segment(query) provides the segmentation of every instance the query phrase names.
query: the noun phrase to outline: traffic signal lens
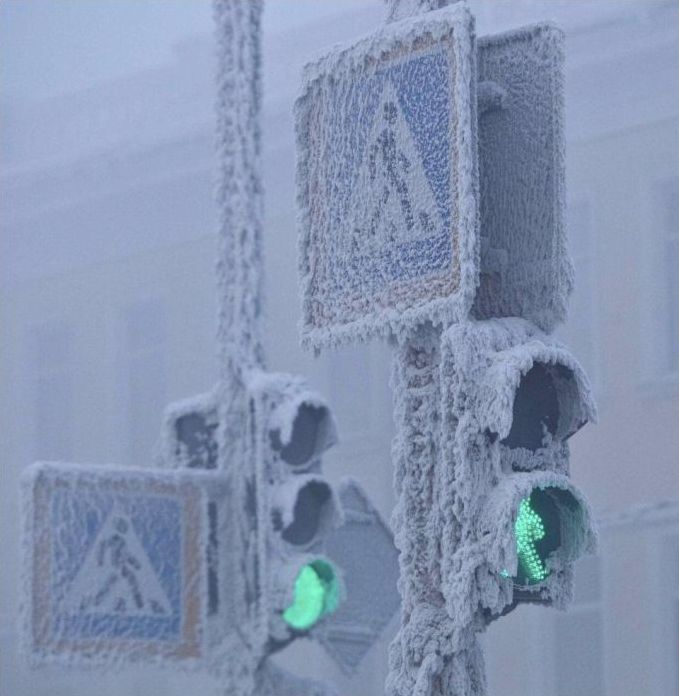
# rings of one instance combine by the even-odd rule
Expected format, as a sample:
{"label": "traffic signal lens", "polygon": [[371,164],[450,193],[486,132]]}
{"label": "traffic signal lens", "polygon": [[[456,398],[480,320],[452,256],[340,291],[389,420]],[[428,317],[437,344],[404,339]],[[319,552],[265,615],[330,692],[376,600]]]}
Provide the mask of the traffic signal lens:
{"label": "traffic signal lens", "polygon": [[524,448],[535,452],[543,446],[543,440],[547,431],[552,436],[556,435],[560,412],[558,396],[554,378],[554,367],[536,363],[521,379],[514,398],[512,424],[509,434],[502,442],[509,448]]}
{"label": "traffic signal lens", "polygon": [[515,534],[519,564],[529,583],[531,584],[543,581],[548,575],[544,560],[537,550],[536,543],[544,539],[546,533],[544,523],[539,514],[531,507],[530,499],[526,498],[521,501],[515,527]]}
{"label": "traffic signal lens", "polygon": [[[565,505],[572,505],[572,497],[569,493],[554,488],[536,489],[532,491],[530,496],[521,500],[514,526],[514,532],[518,562],[517,574],[513,579],[516,586],[534,585],[545,581],[551,572],[547,568],[547,558],[561,546],[561,515]],[[505,570],[500,573],[504,577],[509,577],[509,573]]]}
{"label": "traffic signal lens", "polygon": [[317,458],[321,453],[335,442],[336,438],[328,409],[324,406],[318,406],[306,403],[302,403],[299,407],[292,424],[292,430],[289,441],[285,445],[281,440],[280,432],[276,429],[270,433],[271,444],[274,449],[280,452],[281,459],[291,466],[300,469],[305,468]]}
{"label": "traffic signal lens", "polygon": [[335,506],[330,485],[324,481],[312,479],[299,489],[295,502],[292,522],[282,531],[282,537],[284,541],[295,546],[304,546],[309,544],[317,538],[320,532],[330,524],[333,518]]}
{"label": "traffic signal lens", "polygon": [[336,610],[339,604],[339,581],[331,564],[323,561],[316,561],[302,567],[295,581],[293,602],[283,613],[283,619],[293,629],[302,631],[311,629],[320,619]]}

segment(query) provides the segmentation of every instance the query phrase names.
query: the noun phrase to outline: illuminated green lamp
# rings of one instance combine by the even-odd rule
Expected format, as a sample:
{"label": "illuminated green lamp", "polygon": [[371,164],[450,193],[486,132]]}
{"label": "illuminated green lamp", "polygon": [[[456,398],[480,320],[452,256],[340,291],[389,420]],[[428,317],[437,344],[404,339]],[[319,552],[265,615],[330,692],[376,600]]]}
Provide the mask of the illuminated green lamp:
{"label": "illuminated green lamp", "polygon": [[545,538],[546,534],[544,522],[538,513],[532,508],[530,498],[526,498],[521,501],[515,527],[515,535],[517,547],[517,552],[520,568],[524,573],[529,585],[544,581],[548,575],[545,562],[538,551],[537,544]]}
{"label": "illuminated green lamp", "polygon": [[303,566],[297,576],[294,586],[294,598],[292,603],[282,614],[284,620],[291,628],[301,631],[309,630],[323,617],[334,612],[338,608],[340,601],[340,593],[339,580],[332,565],[325,561],[317,560]]}
{"label": "illuminated green lamp", "polygon": [[[550,575],[546,564],[547,558],[560,546],[560,534],[558,510],[552,497],[546,490],[534,489],[530,496],[521,500],[514,529],[518,562],[517,575],[513,578],[516,585],[533,585],[543,582]],[[500,573],[504,577],[509,577],[509,573],[505,569]]]}

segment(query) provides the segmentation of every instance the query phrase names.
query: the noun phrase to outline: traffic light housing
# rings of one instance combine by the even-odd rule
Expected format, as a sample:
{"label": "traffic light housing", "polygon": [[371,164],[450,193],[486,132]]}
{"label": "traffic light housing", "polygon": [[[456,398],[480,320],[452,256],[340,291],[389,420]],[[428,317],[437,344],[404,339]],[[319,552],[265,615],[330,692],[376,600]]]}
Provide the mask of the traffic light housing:
{"label": "traffic light housing", "polygon": [[218,441],[217,434],[219,422],[217,391],[216,386],[211,391],[171,403],[164,410],[161,429],[159,465],[175,468],[216,469],[218,465]]}
{"label": "traffic light housing", "polygon": [[297,637],[313,630],[321,620],[335,611],[341,602],[343,588],[340,570],[323,553],[323,539],[342,521],[341,506],[334,488],[321,474],[321,457],[326,450],[337,442],[337,431],[331,411],[321,396],[310,390],[303,379],[295,376],[257,371],[253,373],[247,385],[249,404],[249,436],[256,464],[257,518],[261,525],[259,565],[261,576],[268,585],[264,591],[267,634],[264,657],[284,647]]}
{"label": "traffic light housing", "polygon": [[565,607],[572,594],[573,562],[582,554],[595,551],[596,537],[588,504],[569,478],[569,438],[587,422],[596,420],[596,411],[587,377],[567,348],[524,319],[513,318],[463,322],[448,329],[443,335],[441,371],[443,392],[441,477],[444,493],[451,503],[443,507],[442,585],[450,615],[467,615],[470,622],[478,610],[487,622],[527,601]]}
{"label": "traffic light housing", "polygon": [[173,403],[165,409],[161,438],[161,466],[179,469],[217,469],[229,479],[234,490],[226,507],[208,503],[207,585],[209,617],[215,631],[230,632],[237,625],[249,652],[256,657],[252,668],[257,693],[279,692],[284,674],[292,693],[327,694],[327,686],[293,677],[264,659],[299,636],[312,633],[342,670],[351,675],[401,605],[397,589],[398,561],[391,531],[356,480],[344,479],[336,491],[321,475],[321,455],[338,440],[335,423],[327,403],[300,378],[258,371],[249,373],[244,408],[248,415],[246,445],[241,463],[223,457],[217,462],[218,436],[225,436],[220,430],[217,389]]}

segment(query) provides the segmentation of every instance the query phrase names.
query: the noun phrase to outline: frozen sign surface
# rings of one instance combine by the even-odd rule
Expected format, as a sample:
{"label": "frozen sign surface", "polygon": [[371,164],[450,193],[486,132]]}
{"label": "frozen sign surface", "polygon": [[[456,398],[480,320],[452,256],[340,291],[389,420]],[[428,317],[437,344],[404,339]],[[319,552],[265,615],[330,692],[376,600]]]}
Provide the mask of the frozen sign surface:
{"label": "frozen sign surface", "polygon": [[206,518],[207,500],[206,475],[161,472],[56,464],[38,464],[30,468],[25,480],[26,557],[27,631],[29,653],[35,660],[52,659],[69,662],[91,659],[108,662],[123,658],[201,661],[205,654]]}
{"label": "frozen sign surface", "polygon": [[539,24],[480,39],[478,46],[479,81],[498,85],[504,93],[503,108],[486,111],[479,119],[479,154],[481,178],[481,278],[473,314],[478,318],[519,316],[529,320],[548,333],[565,318],[568,298],[573,284],[573,271],[567,248],[564,221],[565,177],[564,105],[564,36],[561,30],[548,24]]}
{"label": "frozen sign surface", "polygon": [[345,520],[343,525],[329,533],[323,544],[324,552],[334,559],[343,570],[346,589],[346,598],[336,613],[317,629],[316,634],[336,663],[348,674],[353,674],[366,654],[378,639],[400,608],[401,600],[397,587],[399,571],[398,552],[394,544],[392,533],[359,485],[351,479],[346,479],[341,485],[340,494]]}
{"label": "frozen sign surface", "polygon": [[302,215],[300,268],[303,290],[303,329],[305,342],[315,346],[369,336],[375,333],[399,332],[425,320],[439,322],[456,318],[469,311],[477,279],[475,129],[476,125],[473,21],[465,7],[453,7],[393,25],[345,50],[338,50],[306,67],[305,88],[297,104],[298,150],[298,199]]}

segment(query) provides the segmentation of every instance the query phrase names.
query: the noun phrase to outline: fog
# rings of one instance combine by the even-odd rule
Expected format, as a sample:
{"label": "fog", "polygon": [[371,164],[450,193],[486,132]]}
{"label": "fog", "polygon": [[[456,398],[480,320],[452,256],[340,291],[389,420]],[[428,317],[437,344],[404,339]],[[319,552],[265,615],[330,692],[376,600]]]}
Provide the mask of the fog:
{"label": "fog", "polygon": [[[211,4],[201,0],[6,0],[0,3],[0,401],[3,446],[0,452],[0,695],[7,696],[117,696],[161,692],[169,696],[198,688],[206,695],[220,692],[212,676],[139,666],[101,675],[53,667],[31,671],[19,656],[18,606],[21,601],[19,479],[22,468],[39,459],[152,467],[163,409],[170,402],[209,390],[217,380],[216,212],[214,202],[214,55]],[[571,440],[573,480],[589,497],[601,528],[600,554],[579,563],[574,604],[567,614],[539,607],[523,607],[492,625],[484,640],[491,693],[507,696],[679,696],[679,87],[679,0],[470,0],[479,36],[546,19],[563,26],[567,35],[566,108],[569,242],[577,277],[568,320],[556,333],[569,344],[593,381],[600,423],[588,425]],[[324,353],[317,358],[300,350],[296,254],[295,151],[292,112],[303,64],[334,43],[354,40],[382,23],[386,7],[379,0],[267,0],[263,20],[263,154],[265,197],[265,345],[269,368],[304,374],[326,397],[337,415],[340,443],[324,459],[324,471],[334,483],[349,474],[359,480],[387,521],[394,503],[390,444],[393,436],[389,347],[379,342]],[[349,679],[316,642],[300,639],[275,659],[298,673],[335,681],[342,696],[382,693],[388,643],[397,626],[394,621]]]}

